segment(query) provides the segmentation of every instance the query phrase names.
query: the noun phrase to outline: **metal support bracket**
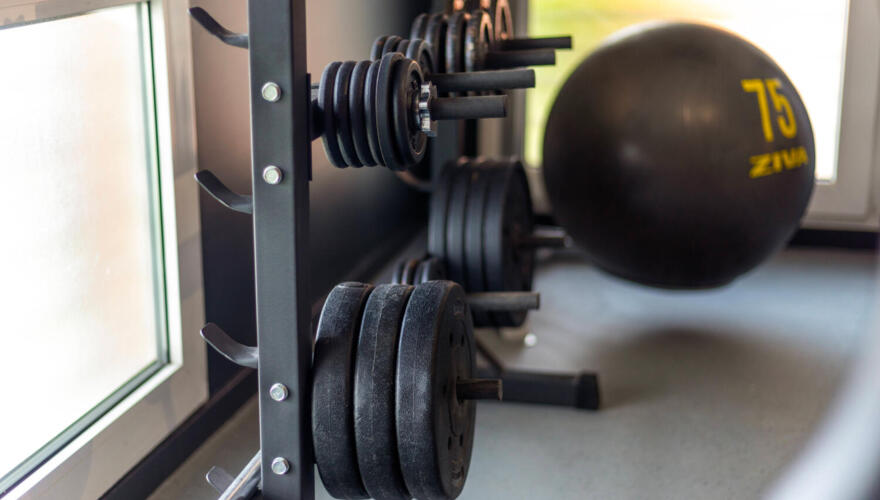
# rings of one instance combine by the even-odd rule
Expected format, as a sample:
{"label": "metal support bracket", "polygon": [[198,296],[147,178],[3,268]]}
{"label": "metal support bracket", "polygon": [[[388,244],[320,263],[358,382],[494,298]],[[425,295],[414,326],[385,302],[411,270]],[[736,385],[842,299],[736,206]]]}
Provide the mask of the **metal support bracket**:
{"label": "metal support bracket", "polygon": [[233,32],[227,29],[220,24],[206,11],[200,7],[194,7],[188,10],[194,20],[202,26],[208,32],[219,39],[224,43],[232,46],[245,49],[249,49],[249,38],[247,34]]}
{"label": "metal support bracket", "polygon": [[252,214],[253,208],[252,197],[248,195],[242,195],[232,191],[209,170],[201,170],[195,174],[195,179],[202,188],[216,200],[224,206],[230,209],[241,213]]}
{"label": "metal support bracket", "polygon": [[236,341],[217,325],[213,323],[208,323],[201,329],[201,335],[205,342],[227,359],[234,363],[247,368],[257,369],[259,364],[259,358],[258,349],[255,347],[246,346]]}

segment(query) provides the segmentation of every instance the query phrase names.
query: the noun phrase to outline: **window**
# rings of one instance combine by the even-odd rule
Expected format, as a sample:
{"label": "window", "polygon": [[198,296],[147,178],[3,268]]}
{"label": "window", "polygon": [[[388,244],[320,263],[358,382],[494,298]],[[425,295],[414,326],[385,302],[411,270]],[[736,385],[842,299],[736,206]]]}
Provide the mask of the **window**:
{"label": "window", "polygon": [[525,157],[531,165],[540,165],[544,125],[555,95],[573,68],[607,36],[625,27],[651,20],[696,20],[722,26],[755,43],[779,63],[797,87],[808,109],[815,134],[817,187],[810,210],[810,218],[832,220],[867,220],[871,211],[872,173],[876,166],[873,148],[875,140],[874,120],[877,110],[877,59],[859,46],[872,43],[877,31],[876,6],[857,0],[851,2],[837,1],[792,2],[787,0],[669,0],[661,2],[642,0],[609,1],[601,0],[542,0],[529,3],[529,32],[533,36],[573,33],[576,50],[559,53],[557,68],[537,68],[538,86],[529,92],[526,114]]}
{"label": "window", "polygon": [[[0,301],[10,355],[0,368],[0,394],[7,409],[0,418],[0,493],[37,498],[93,498],[99,496],[207,398],[203,347],[197,333],[203,315],[197,205],[195,195],[191,114],[184,112],[192,97],[168,87],[168,79],[190,79],[189,73],[175,74],[167,64],[165,15],[169,2],[85,1],[33,2],[0,9],[0,65],[0,162],[7,208],[0,215],[6,237],[0,251],[4,280]],[[186,22],[186,4],[178,3],[176,16]],[[170,112],[172,99],[185,108]]]}

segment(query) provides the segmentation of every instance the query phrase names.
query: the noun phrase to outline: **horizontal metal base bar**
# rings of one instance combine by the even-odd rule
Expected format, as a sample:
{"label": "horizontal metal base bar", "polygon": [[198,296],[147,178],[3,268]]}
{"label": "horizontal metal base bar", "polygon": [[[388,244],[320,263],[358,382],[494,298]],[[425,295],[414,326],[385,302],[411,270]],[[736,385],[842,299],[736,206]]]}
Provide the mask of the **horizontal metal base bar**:
{"label": "horizontal metal base bar", "polygon": [[481,369],[476,372],[480,378],[501,378],[503,386],[503,401],[569,407],[590,410],[598,410],[600,406],[600,395],[597,373],[557,374],[511,370],[506,370],[499,375],[491,369]]}

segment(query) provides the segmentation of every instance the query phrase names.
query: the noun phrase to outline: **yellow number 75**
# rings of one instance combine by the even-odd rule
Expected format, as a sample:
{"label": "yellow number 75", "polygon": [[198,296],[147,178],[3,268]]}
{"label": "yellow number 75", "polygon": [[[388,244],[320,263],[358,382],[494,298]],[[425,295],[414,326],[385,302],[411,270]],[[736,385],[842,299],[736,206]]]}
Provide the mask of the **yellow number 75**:
{"label": "yellow number 75", "polygon": [[797,135],[797,126],[792,108],[787,98],[777,92],[781,84],[779,79],[773,78],[764,80],[758,79],[746,79],[741,81],[742,87],[745,92],[754,92],[757,96],[763,131],[766,141],[773,142],[774,138],[767,97],[768,92],[777,114],[784,112],[785,116],[777,116],[778,127],[783,136],[790,139]]}

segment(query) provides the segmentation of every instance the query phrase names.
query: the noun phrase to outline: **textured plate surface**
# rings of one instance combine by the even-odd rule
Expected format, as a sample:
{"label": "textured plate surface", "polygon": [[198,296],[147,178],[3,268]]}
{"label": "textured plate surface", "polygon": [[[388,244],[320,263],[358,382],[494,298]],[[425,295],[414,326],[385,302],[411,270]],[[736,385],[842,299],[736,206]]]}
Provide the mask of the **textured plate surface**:
{"label": "textured plate surface", "polygon": [[396,66],[404,60],[404,56],[396,52],[391,52],[384,55],[380,61],[377,77],[376,94],[376,111],[378,143],[384,160],[384,165],[393,170],[401,170],[403,166],[398,154],[395,150],[394,141],[392,98],[393,82]]}
{"label": "textured plate surface", "polygon": [[385,165],[378,139],[377,104],[377,80],[380,61],[373,61],[370,66],[367,72],[365,87],[365,117],[367,138],[371,153],[374,159],[377,164]]}
{"label": "textured plate surface", "polygon": [[404,480],[410,493],[418,499],[436,499],[455,498],[460,494],[466,479],[472,451],[476,408],[474,401],[460,401],[456,392],[456,380],[472,378],[474,370],[474,344],[472,324],[463,289],[457,284],[447,281],[432,281],[415,287],[406,308],[399,344],[396,380],[396,407],[398,448]]}
{"label": "textured plate surface", "polygon": [[335,287],[327,297],[318,323],[312,371],[313,380],[312,393],[312,425],[315,459],[321,479],[329,493],[336,498],[368,498],[367,493],[362,482],[357,460],[353,413],[353,390],[355,354],[363,309],[373,287],[360,283],[343,283]]}
{"label": "textured plate surface", "polygon": [[[467,292],[486,292],[485,274],[483,258],[484,238],[484,225],[489,187],[492,181],[492,177],[495,172],[491,167],[491,163],[484,161],[476,161],[471,163],[470,190],[465,221],[465,259],[466,279],[464,284]],[[474,311],[474,320],[475,326],[492,326],[492,319],[487,313],[480,311]]]}
{"label": "textured plate surface", "polygon": [[434,71],[443,73],[445,65],[446,35],[448,24],[448,18],[446,14],[440,13],[430,15],[424,38],[430,45],[433,53]]}
{"label": "textured plate surface", "polygon": [[459,167],[456,163],[450,162],[445,166],[443,171],[436,181],[436,185],[431,194],[429,217],[428,238],[428,253],[445,261],[447,253],[446,246],[446,222],[448,213],[449,199],[451,191],[450,185],[452,178]]}
{"label": "textured plate surface", "polygon": [[351,124],[352,138],[357,155],[361,163],[366,166],[372,166],[376,165],[369,147],[366,128],[367,124],[365,110],[365,99],[366,77],[370,65],[370,61],[359,61],[353,69],[350,80],[349,101],[349,109]]}
{"label": "textured plate surface", "polygon": [[377,286],[367,301],[361,324],[355,364],[354,393],[354,426],[357,448],[357,458],[362,479],[368,493],[372,498],[405,500],[411,498],[403,480],[397,449],[395,393],[394,389],[398,344],[403,315],[413,287],[405,285],[386,284]]}
{"label": "textured plate surface", "polygon": [[425,283],[429,281],[440,280],[446,280],[446,274],[445,267],[441,260],[435,257],[428,257],[420,262],[416,272],[416,284]]}
{"label": "textured plate surface", "polygon": [[483,69],[486,56],[493,42],[494,35],[491,20],[489,14],[485,11],[479,10],[472,13],[466,25],[463,56],[464,60],[464,70],[468,72],[478,71]]}
{"label": "textured plate surface", "polygon": [[[534,266],[534,250],[516,244],[533,231],[533,225],[531,203],[526,176],[521,163],[517,161],[509,161],[498,165],[498,177],[491,184],[486,212],[484,235],[484,257],[486,282],[488,291],[531,291]],[[524,322],[527,315],[527,311],[491,313],[497,326],[519,326]]]}
{"label": "textured plate surface", "polygon": [[411,126],[412,116],[412,104],[418,98],[423,79],[419,65],[415,60],[404,58],[397,64],[393,74],[392,95],[392,111],[395,145],[395,151],[405,167],[414,165],[424,158],[427,143],[427,135],[419,129],[415,129]]}
{"label": "textured plate surface", "polygon": [[455,12],[449,16],[445,44],[445,64],[447,73],[462,72],[464,69],[464,41],[466,28],[470,15],[463,12]]}
{"label": "textured plate surface", "polygon": [[465,265],[465,225],[471,175],[471,169],[465,165],[457,169],[451,184],[451,192],[449,196],[449,204],[446,225],[446,262],[448,275],[450,280],[466,286],[465,277],[466,270]]}
{"label": "textured plate surface", "polygon": [[358,157],[352,137],[352,124],[350,112],[350,82],[353,71],[357,63],[353,61],[347,61],[342,64],[338,70],[334,85],[333,107],[337,120],[336,135],[342,157],[346,165],[356,167],[363,166]]}
{"label": "textured plate surface", "polygon": [[321,81],[319,86],[318,105],[322,112],[322,117],[323,129],[322,140],[328,160],[336,167],[345,167],[346,165],[342,157],[337,138],[336,129],[336,121],[333,106],[333,102],[335,81],[341,62],[333,62],[327,66],[322,74]]}

